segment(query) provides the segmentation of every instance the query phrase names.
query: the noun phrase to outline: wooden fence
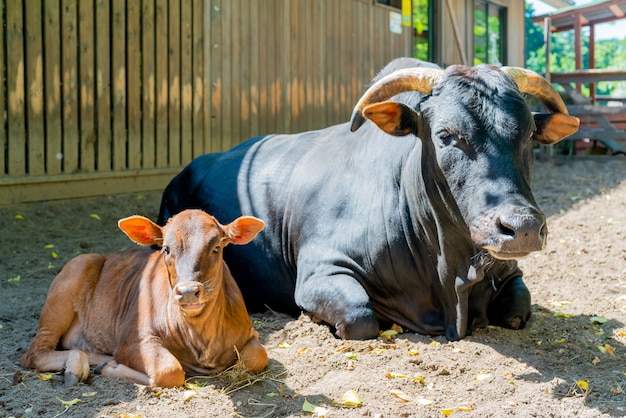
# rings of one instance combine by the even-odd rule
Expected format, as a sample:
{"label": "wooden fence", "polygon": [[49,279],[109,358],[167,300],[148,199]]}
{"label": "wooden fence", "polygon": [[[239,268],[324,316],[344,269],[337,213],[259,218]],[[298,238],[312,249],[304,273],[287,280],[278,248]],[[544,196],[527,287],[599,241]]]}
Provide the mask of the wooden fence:
{"label": "wooden fence", "polygon": [[227,149],[247,138],[264,133],[306,131],[346,121],[365,84],[393,57],[412,55],[412,28],[402,26],[402,35],[390,32],[390,14],[395,10],[364,0],[110,0],[1,0],[4,25],[0,25],[0,55],[2,90],[0,97],[0,115],[5,115],[0,131],[0,204],[161,189],[189,160],[203,153]]}

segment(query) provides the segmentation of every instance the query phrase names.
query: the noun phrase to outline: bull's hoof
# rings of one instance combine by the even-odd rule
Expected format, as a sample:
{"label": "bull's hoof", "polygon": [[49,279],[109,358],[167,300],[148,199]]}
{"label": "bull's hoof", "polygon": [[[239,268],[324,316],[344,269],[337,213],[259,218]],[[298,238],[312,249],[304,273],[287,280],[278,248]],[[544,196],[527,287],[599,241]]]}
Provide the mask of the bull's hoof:
{"label": "bull's hoof", "polygon": [[489,305],[487,313],[490,324],[516,330],[524,328],[530,317],[531,313],[531,296],[521,277],[516,277],[508,282],[495,299]]}
{"label": "bull's hoof", "polygon": [[340,338],[346,340],[363,340],[376,338],[378,336],[379,326],[378,321],[372,313],[372,317],[365,317],[359,318],[349,323],[343,322],[336,325],[336,335]]}

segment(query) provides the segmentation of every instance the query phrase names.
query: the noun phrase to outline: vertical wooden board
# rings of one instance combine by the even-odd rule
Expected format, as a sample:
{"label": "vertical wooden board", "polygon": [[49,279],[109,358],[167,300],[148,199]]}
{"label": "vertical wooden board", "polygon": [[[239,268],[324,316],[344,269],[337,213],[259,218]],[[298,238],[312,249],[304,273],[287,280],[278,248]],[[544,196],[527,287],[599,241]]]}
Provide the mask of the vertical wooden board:
{"label": "vertical wooden board", "polygon": [[[4,117],[6,108],[5,97],[4,83],[6,63],[5,58],[4,47],[0,47],[0,65],[3,65],[0,68],[0,84],[3,88],[0,92],[0,115],[2,115],[2,122],[0,125],[0,177],[6,176],[7,166],[5,160],[6,155],[5,148],[7,145],[7,133],[5,129]],[[0,24],[0,46],[5,46],[5,36],[6,26],[3,20],[3,24]]]}
{"label": "vertical wooden board", "polygon": [[305,118],[305,127],[307,131],[314,129],[313,125],[314,119],[313,104],[314,90],[313,85],[315,49],[314,46],[315,40],[314,28],[312,22],[313,11],[316,2],[312,2],[305,0],[301,3],[302,11],[302,18],[304,18],[304,31],[305,35],[304,40],[305,61],[304,96],[304,106],[303,110]]}
{"label": "vertical wooden board", "polygon": [[233,42],[231,34],[233,9],[231,0],[224,0],[221,5],[222,17],[221,27],[223,32],[220,45],[221,59],[220,77],[222,81],[221,83],[221,99],[219,111],[216,117],[220,118],[222,127],[221,136],[221,149],[225,150],[231,147],[232,130],[231,123],[233,115],[232,106],[233,86],[232,88],[233,73],[232,58],[235,54],[232,48]]}
{"label": "vertical wooden board", "polygon": [[90,172],[95,170],[96,146],[95,123],[95,81],[94,77],[95,55],[94,17],[94,7],[93,2],[79,1],[79,42],[80,46],[79,51],[80,73],[80,167],[82,172]]}
{"label": "vertical wooden board", "polygon": [[281,72],[282,68],[280,64],[277,52],[279,49],[279,37],[278,30],[280,22],[278,15],[278,7],[277,3],[281,0],[271,0],[267,6],[266,10],[268,26],[265,32],[266,41],[261,43],[265,45],[263,57],[265,61],[263,68],[268,91],[268,108],[266,126],[264,133],[273,133],[278,132],[278,125],[277,121],[280,113],[280,97],[279,93],[281,86]]}
{"label": "vertical wooden board", "polygon": [[241,27],[242,23],[241,18],[241,0],[231,0],[229,9],[230,21],[231,54],[228,58],[231,70],[232,80],[231,89],[224,91],[232,98],[231,107],[225,111],[231,113],[229,133],[226,138],[228,142],[226,147],[230,148],[240,141],[241,137],[241,131],[240,127],[242,122],[241,107],[242,88],[241,85],[241,68],[242,32]]}
{"label": "vertical wooden board", "polygon": [[168,21],[168,4],[167,0],[156,0],[155,13],[155,55],[156,59],[155,68],[156,112],[156,166],[160,168],[167,167],[169,150],[168,139],[169,135],[168,122],[168,111],[169,95],[168,62],[169,58],[168,49],[168,36],[169,32]]}
{"label": "vertical wooden board", "polygon": [[193,156],[193,121],[192,117],[193,113],[193,81],[192,42],[193,38],[192,13],[192,4],[191,0],[182,0],[181,4],[180,19],[180,47],[181,55],[180,68],[181,90],[181,163],[185,165],[190,162]]}
{"label": "vertical wooden board", "polygon": [[[249,29],[249,43],[248,47],[250,51],[249,66],[249,78],[250,92],[249,96],[250,104],[250,120],[249,131],[244,139],[260,134],[260,123],[259,119],[260,115],[260,96],[259,51],[259,25],[260,12],[259,8],[268,7],[264,4],[259,5],[258,1],[249,2],[248,31]],[[261,23],[265,25],[266,21]]]}
{"label": "vertical wooden board", "polygon": [[209,151],[214,152],[222,150],[222,124],[223,90],[222,51],[224,47],[222,38],[224,14],[221,0],[212,0],[209,7],[208,44],[205,48],[208,53],[205,59],[209,73],[208,77],[207,112],[207,117],[209,134],[205,136],[210,137],[210,146]]}
{"label": "vertical wooden board", "polygon": [[141,120],[142,115],[141,108],[141,35],[140,4],[136,1],[127,2],[126,35],[126,66],[127,78],[126,82],[127,96],[127,135],[128,169],[138,169],[143,167]]}
{"label": "vertical wooden board", "polygon": [[26,174],[25,164],[26,160],[25,147],[26,142],[25,109],[25,55],[23,37],[24,26],[21,2],[8,2],[6,6],[7,48],[7,92],[8,154],[8,175],[17,176]]}
{"label": "vertical wooden board", "polygon": [[181,165],[181,81],[180,77],[181,73],[181,51],[180,53],[181,41],[180,20],[181,0],[170,0],[169,5],[168,21],[169,25],[168,42],[168,60],[169,76],[168,80],[169,92],[168,112],[169,130],[169,167],[176,167]]}
{"label": "vertical wooden board", "polygon": [[111,10],[109,0],[97,0],[95,12],[95,43],[96,47],[95,62],[96,100],[96,109],[97,161],[97,169],[100,173],[112,170],[112,143],[111,120],[111,74],[110,67],[111,47],[110,36],[111,32],[110,21],[110,16]]}
{"label": "vertical wooden board", "polygon": [[77,27],[78,23],[77,14],[77,0],[62,0],[62,9],[61,13],[62,23],[62,89],[63,115],[62,119],[63,129],[63,172],[68,173],[76,173],[80,168],[80,155],[79,120],[80,114],[79,110],[78,79],[78,38]]}
{"label": "vertical wooden board", "polygon": [[324,44],[325,48],[325,54],[328,58],[324,69],[326,76],[326,121],[328,126],[334,124],[334,120],[335,109],[337,105],[336,98],[336,88],[337,80],[336,76],[337,70],[337,43],[336,32],[338,28],[335,23],[335,18],[337,3],[332,0],[325,0],[326,10],[325,29],[326,39]]}
{"label": "vertical wooden board", "polygon": [[142,167],[145,169],[154,168],[156,164],[155,157],[156,148],[155,143],[156,139],[155,130],[156,89],[155,58],[155,5],[153,1],[144,1],[142,4],[141,23],[142,43],[141,50],[142,80],[142,107],[141,112],[142,134]]}
{"label": "vertical wooden board", "polygon": [[294,29],[291,25],[292,21],[291,12],[292,2],[287,2],[278,8],[284,10],[281,17],[284,28],[289,28],[289,30],[283,30],[280,42],[280,48],[283,68],[282,75],[282,113],[281,118],[282,122],[281,132],[288,133],[292,133],[293,108],[292,100],[293,72],[292,52],[290,46],[293,38],[292,35]]}
{"label": "vertical wooden board", "polygon": [[193,47],[192,54],[193,67],[192,78],[192,87],[193,103],[192,107],[193,141],[193,157],[197,157],[205,152],[204,124],[205,92],[205,83],[210,83],[210,77],[204,78],[203,73],[205,64],[204,55],[205,46],[204,37],[204,8],[210,5],[204,5],[203,0],[193,0],[192,7],[192,15],[193,19],[192,26],[192,43]]}
{"label": "vertical wooden board", "polygon": [[45,173],[44,142],[44,96],[43,53],[42,12],[40,2],[35,0],[26,0],[24,11],[25,15],[26,45],[26,88],[27,92],[26,101],[26,109],[28,132],[27,145],[28,143],[27,158],[28,175],[40,175]]}
{"label": "vertical wooden board", "polygon": [[113,152],[112,159],[113,171],[127,169],[127,141],[126,120],[127,104],[126,89],[127,85],[126,50],[126,9],[124,0],[112,0],[112,16],[111,39],[112,45],[111,68],[112,97],[113,133]]}
{"label": "vertical wooden board", "polygon": [[292,71],[290,79],[290,89],[291,103],[290,110],[292,122],[289,133],[302,132],[302,121],[300,95],[300,87],[302,80],[302,63],[304,60],[301,26],[300,5],[297,1],[290,1],[290,15],[288,24],[290,36],[286,43],[291,51],[290,59]]}
{"label": "vertical wooden board", "polygon": [[274,28],[273,24],[270,20],[273,7],[272,1],[266,1],[258,7],[258,19],[262,24],[257,24],[252,35],[257,37],[258,58],[258,65],[256,69],[258,76],[258,129],[259,133],[269,133],[268,127],[269,120],[272,116],[271,107],[271,94],[272,82],[269,77],[268,70],[268,66],[270,50],[269,40]]}
{"label": "vertical wooden board", "polygon": [[[250,99],[251,95],[250,70],[251,62],[250,58],[251,54],[250,23],[250,5],[248,0],[240,0],[240,6],[237,12],[237,26],[239,33],[239,59],[236,65],[238,69],[239,79],[239,85],[238,90],[240,93],[239,107],[236,112],[235,123],[239,129],[237,136],[233,140],[235,145],[250,136],[250,129],[252,116]],[[237,115],[239,120],[237,122]]]}
{"label": "vertical wooden board", "polygon": [[324,24],[325,2],[314,2],[313,11],[313,23],[314,39],[312,47],[314,59],[313,112],[315,117],[313,129],[319,129],[328,126],[326,123],[325,100],[325,84],[324,67],[326,63],[325,56],[323,52],[324,38]]}

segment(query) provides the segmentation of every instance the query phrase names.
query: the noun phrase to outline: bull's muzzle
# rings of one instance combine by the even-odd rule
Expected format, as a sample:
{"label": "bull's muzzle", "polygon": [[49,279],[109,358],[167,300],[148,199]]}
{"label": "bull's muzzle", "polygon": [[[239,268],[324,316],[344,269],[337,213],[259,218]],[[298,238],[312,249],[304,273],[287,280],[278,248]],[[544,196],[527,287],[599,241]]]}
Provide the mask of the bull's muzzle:
{"label": "bull's muzzle", "polygon": [[205,299],[205,290],[202,284],[196,281],[185,281],[177,284],[174,288],[174,298],[177,304],[185,311],[190,311],[199,309],[204,305]]}
{"label": "bull's muzzle", "polygon": [[545,247],[547,239],[547,229],[545,215],[533,208],[506,207],[498,210],[490,211],[473,223],[471,230],[472,239],[475,244],[488,251],[494,257],[500,259],[514,259],[526,256],[531,252],[541,250]]}

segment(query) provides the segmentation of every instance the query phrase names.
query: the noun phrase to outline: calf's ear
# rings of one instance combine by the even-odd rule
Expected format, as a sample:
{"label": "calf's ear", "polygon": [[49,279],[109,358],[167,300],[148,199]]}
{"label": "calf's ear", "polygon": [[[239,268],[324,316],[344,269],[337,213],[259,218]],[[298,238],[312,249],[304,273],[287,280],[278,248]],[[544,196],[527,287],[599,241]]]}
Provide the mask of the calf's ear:
{"label": "calf's ear", "polygon": [[367,106],[363,109],[363,114],[365,118],[369,119],[373,122],[382,130],[391,135],[398,136],[405,136],[412,133],[416,134],[419,121],[419,116],[415,110],[399,102],[387,101],[375,103]]}
{"label": "calf's ear", "polygon": [[228,242],[239,245],[247,244],[263,229],[265,225],[263,221],[257,218],[250,216],[241,216],[229,224],[223,227],[227,236]]}
{"label": "calf's ear", "polygon": [[561,113],[552,113],[550,114],[535,114],[534,116],[536,128],[533,138],[539,142],[546,145],[553,144],[561,140],[574,133],[578,130],[580,123],[579,118]]}
{"label": "calf's ear", "polygon": [[140,245],[154,245],[152,244],[161,245],[162,243],[162,232],[161,227],[154,223],[150,219],[136,215],[119,220],[118,223],[119,228],[134,242]]}

